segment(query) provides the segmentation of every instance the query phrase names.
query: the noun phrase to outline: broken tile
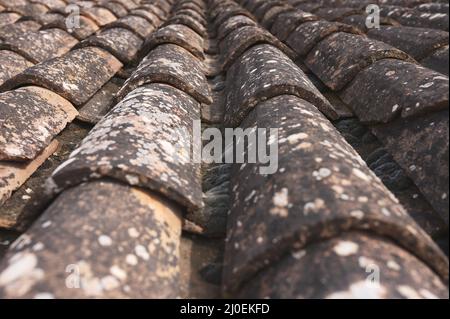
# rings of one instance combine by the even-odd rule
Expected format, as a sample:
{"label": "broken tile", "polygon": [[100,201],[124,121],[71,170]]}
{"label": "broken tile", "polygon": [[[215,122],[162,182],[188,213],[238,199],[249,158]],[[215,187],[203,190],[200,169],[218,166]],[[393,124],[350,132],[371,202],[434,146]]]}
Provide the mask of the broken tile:
{"label": "broken tile", "polygon": [[142,187],[159,192],[191,210],[202,207],[200,165],[191,159],[190,147],[186,148],[187,142],[191,143],[194,127],[194,120],[200,120],[200,104],[180,90],[164,84],[151,84],[136,89],[110,111],[94,128],[64,164],[54,172],[49,182],[53,192],[59,192],[64,189],[81,183],[85,181],[105,177],[112,177],[130,185]]}
{"label": "broken tile", "polygon": [[77,106],[81,106],[89,100],[95,92],[103,86],[123,65],[113,56],[109,53],[101,49],[93,47],[88,47],[68,52],[64,56],[44,62],[27,69],[18,75],[4,83],[0,88],[4,91],[28,84],[44,87],[62,96]]}
{"label": "broken tile", "polygon": [[208,104],[212,102],[210,91],[206,78],[203,72],[203,67],[200,61],[187,50],[177,45],[171,44],[162,44],[151,51],[148,56],[144,59],[130,78],[125,83],[117,95],[119,100],[136,88],[146,83],[150,83],[159,82],[169,84],[189,94],[202,103]]}
{"label": "broken tile", "polygon": [[332,119],[337,119],[337,113],[329,103],[323,96],[314,86],[300,68],[295,65],[291,60],[280,51],[274,47],[269,45],[258,45],[251,48],[240,57],[227,73],[227,98],[225,110],[225,123],[233,127],[237,126],[258,103],[275,96],[285,94],[293,94],[305,99],[312,103],[319,109]]}
{"label": "broken tile", "polygon": [[316,74],[327,86],[333,90],[338,91],[355,78],[358,73],[378,60],[389,58],[415,62],[409,55],[387,44],[358,35],[339,32],[328,37],[318,44],[308,55],[305,62],[312,72]]}
{"label": "broken tile", "polygon": [[74,119],[78,112],[68,101],[50,91],[42,88],[29,86],[0,94],[0,161],[5,160],[17,161],[30,160],[34,159],[53,139],[66,125]]}

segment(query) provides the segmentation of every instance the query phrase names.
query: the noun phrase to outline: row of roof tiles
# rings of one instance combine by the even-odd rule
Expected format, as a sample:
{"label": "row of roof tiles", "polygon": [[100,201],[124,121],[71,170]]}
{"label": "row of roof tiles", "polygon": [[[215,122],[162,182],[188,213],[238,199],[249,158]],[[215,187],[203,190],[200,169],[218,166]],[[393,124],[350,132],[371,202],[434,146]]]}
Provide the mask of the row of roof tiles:
{"label": "row of roof tiles", "polygon": [[[248,11],[233,2],[211,1],[208,13],[218,36],[218,55],[212,57],[204,48],[215,52],[207,36],[206,6],[202,1],[179,1],[166,21],[157,32],[143,36],[136,27],[130,30],[140,41],[127,41],[120,36],[99,39],[104,30],[80,43],[80,48],[27,69],[2,85],[7,102],[24,98],[37,109],[45,101],[57,113],[63,111],[59,121],[49,121],[46,137],[24,146],[18,137],[24,128],[9,133],[16,139],[15,150],[4,158],[14,166],[19,159],[28,165],[37,161],[43,149],[76,114],[74,106],[82,107],[126,64],[132,64],[145,56],[117,94],[118,103],[98,124],[64,164],[54,172],[48,184],[51,191],[60,195],[28,232],[15,243],[4,260],[0,281],[1,293],[7,297],[66,296],[110,297],[173,297],[178,295],[179,259],[178,250],[183,217],[202,209],[202,178],[199,165],[190,163],[187,154],[179,154],[177,162],[172,155],[173,127],[187,126],[186,138],[192,137],[192,120],[200,118],[202,105],[214,103],[218,94],[223,96],[224,122],[226,126],[271,127],[276,124],[281,128],[280,171],[271,177],[255,174],[258,165],[233,165],[231,176],[231,196],[234,202],[230,216],[224,274],[224,289],[227,294],[246,297],[324,297],[348,295],[365,286],[362,259],[380,264],[391,280],[371,293],[378,297],[448,295],[444,283],[448,277],[448,261],[424,231],[414,223],[391,193],[385,188],[326,118],[333,120],[339,118],[339,113],[313,84],[308,77],[291,59],[300,54],[257,25],[256,18]],[[352,47],[356,52],[343,60],[357,71],[350,73],[343,67],[344,76],[327,78],[328,69],[342,64],[319,63],[314,57],[307,64],[326,85],[333,89],[344,86],[368,67],[367,53]],[[356,271],[326,287],[301,284],[304,279],[294,276],[298,269],[311,269],[306,265],[318,263],[326,258],[315,276],[330,275],[325,265],[338,265]],[[311,52],[335,36],[386,49],[387,45],[369,41],[348,26],[311,40]],[[61,285],[60,278],[69,263],[81,269],[83,281],[82,290],[73,290]],[[287,4],[246,1],[248,7],[258,17],[269,18],[267,11]],[[414,61],[404,52],[388,47],[388,55],[377,56],[383,62],[395,58],[415,67]],[[219,74],[221,69],[225,72],[226,80],[221,90],[212,90],[206,79]],[[115,49],[116,41],[125,44],[124,54],[135,50],[134,58],[126,59]],[[339,50],[325,51],[324,56],[339,62]],[[211,60],[220,59],[223,68],[211,71]],[[169,1],[158,1],[158,8],[169,8]],[[272,11],[272,24],[281,12]],[[124,212],[138,212],[132,220]],[[48,121],[45,114],[37,110],[35,114]],[[147,274],[145,284],[140,283],[142,273]],[[433,71],[415,68],[416,73]],[[405,267],[418,270],[410,274]],[[434,112],[435,108],[425,108],[426,112]],[[269,288],[263,283],[267,280],[272,283]],[[25,114],[14,114],[16,120]]]}

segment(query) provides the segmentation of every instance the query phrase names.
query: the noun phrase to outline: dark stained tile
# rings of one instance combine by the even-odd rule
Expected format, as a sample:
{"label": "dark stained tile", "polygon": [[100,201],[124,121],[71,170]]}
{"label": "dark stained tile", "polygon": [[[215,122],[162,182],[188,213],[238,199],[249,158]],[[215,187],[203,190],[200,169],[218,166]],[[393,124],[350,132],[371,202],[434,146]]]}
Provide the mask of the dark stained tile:
{"label": "dark stained tile", "polygon": [[228,221],[228,232],[224,274],[224,288],[230,293],[254,276],[257,271],[270,265],[292,249],[298,250],[323,240],[338,236],[351,230],[368,231],[394,241],[411,254],[426,262],[429,267],[438,273],[444,282],[448,276],[448,261],[441,251],[421,228],[414,222],[392,194],[387,189],[331,124],[312,104],[293,96],[283,95],[259,104],[241,125],[241,129],[254,128],[279,128],[278,170],[273,174],[264,174],[258,169],[267,166],[261,163],[234,164],[231,175],[232,205]]}
{"label": "dark stained tile", "polygon": [[339,32],[328,37],[318,44],[308,55],[305,61],[306,65],[330,88],[337,91],[341,89],[353,79],[361,71],[376,61],[381,59],[392,58],[414,62],[414,60],[407,54],[385,43],[369,39],[363,36]]}
{"label": "dark stained tile", "polygon": [[123,83],[123,80],[114,78],[107,83],[98,91],[94,95],[86,104],[79,108],[79,114],[77,117],[78,120],[92,124],[96,124],[107,114],[114,104],[115,95],[120,88]]}
{"label": "dark stained tile", "polygon": [[[364,233],[351,232],[329,240],[315,243],[301,250],[294,250],[279,261],[264,270],[244,286],[238,295],[238,298],[265,298],[276,299],[285,298],[308,299],[427,299],[448,298],[448,291],[443,282],[423,262],[390,241]],[[383,278],[379,283],[368,280],[367,276],[375,271],[379,271]],[[336,273],[343,274],[336,277]]]}
{"label": "dark stained tile", "polygon": [[443,111],[432,113],[421,117],[401,119],[382,125],[376,126],[373,129],[374,134],[381,140],[395,159],[404,169],[417,186],[446,223],[448,226],[449,216],[448,212],[449,202],[449,113],[447,109]]}
{"label": "dark stained tile", "polygon": [[36,32],[26,32],[17,37],[5,39],[5,41],[0,44],[0,48],[7,49],[18,53],[33,63],[38,63],[60,56],[69,51],[72,47],[78,43],[76,39],[63,30],[55,28]]}
{"label": "dark stained tile", "polygon": [[448,108],[449,92],[449,79],[441,74],[413,63],[392,59],[386,59],[375,63],[358,74],[352,83],[342,91],[341,97],[353,110],[363,123],[386,123],[398,116],[407,117],[417,116]]}
{"label": "dark stained tile", "polygon": [[295,10],[297,11],[292,11],[284,12],[278,15],[273,24],[270,31],[282,41],[286,41],[289,36],[301,24],[306,22],[319,20],[320,18],[310,13],[304,12],[300,10]]}
{"label": "dark stained tile", "polygon": [[258,45],[251,48],[240,57],[233,65],[227,73],[227,98],[225,112],[225,123],[233,127],[237,126],[258,103],[278,95],[287,94],[296,95],[309,101],[312,103],[328,116],[333,119],[337,119],[337,113],[325,98],[314,86],[303,72],[291,60],[275,47],[268,45]]}
{"label": "dark stained tile", "polygon": [[[378,29],[375,28],[368,31],[368,36],[374,39],[387,43],[409,54],[418,61],[424,58],[434,51],[448,44],[449,40],[449,36],[448,32],[434,29],[429,29],[400,26],[402,27],[387,26],[383,26]],[[420,42],[416,40],[420,38]]]}

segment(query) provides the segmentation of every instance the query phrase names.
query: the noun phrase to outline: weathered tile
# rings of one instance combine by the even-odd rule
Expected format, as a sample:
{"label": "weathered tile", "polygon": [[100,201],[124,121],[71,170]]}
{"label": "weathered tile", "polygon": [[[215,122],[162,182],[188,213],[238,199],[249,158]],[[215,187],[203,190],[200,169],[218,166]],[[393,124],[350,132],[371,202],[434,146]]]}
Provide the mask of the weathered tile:
{"label": "weathered tile", "polygon": [[297,27],[303,23],[313,21],[319,20],[320,18],[310,13],[304,12],[300,10],[295,10],[297,11],[292,11],[284,12],[278,15],[273,24],[270,31],[282,41],[286,41],[288,37],[292,34]]}
{"label": "weathered tile", "polygon": [[385,43],[369,39],[363,36],[339,32],[328,37],[318,44],[307,56],[305,63],[328,87],[334,90],[340,90],[353,79],[360,71],[369,66],[378,60],[390,58],[414,62],[414,60],[407,54]]}
{"label": "weathered tile", "polygon": [[165,20],[167,17],[167,13],[163,10],[154,4],[153,3],[151,4],[145,4],[140,6],[139,8],[142,8],[146,10],[155,14],[161,20]]}
{"label": "weathered tile", "polygon": [[373,127],[373,132],[383,143],[396,160],[414,182],[448,226],[449,217],[449,111],[445,110],[414,118],[399,119],[386,124]]}
{"label": "weathered tile", "polygon": [[424,3],[414,7],[416,9],[420,11],[426,12],[441,13],[449,14],[449,4],[447,3]]}
{"label": "weathered tile", "polygon": [[[285,298],[308,299],[427,299],[448,298],[448,291],[445,285],[425,263],[399,247],[388,240],[362,233],[352,232],[326,241],[314,243],[302,250],[294,250],[250,280],[241,290],[238,294],[238,298],[276,299]],[[379,271],[383,278],[379,284],[367,280],[368,274]],[[336,276],[337,271],[342,275]]]}
{"label": "weathered tile", "polygon": [[18,37],[5,39],[5,41],[0,44],[0,48],[7,49],[18,53],[33,63],[38,63],[60,56],[69,51],[72,47],[78,43],[76,39],[63,30],[55,28],[36,32],[30,32],[24,33]]}
{"label": "weathered tile", "polygon": [[206,78],[203,72],[203,66],[201,62],[187,50],[177,45],[171,44],[163,44],[152,50],[146,58],[141,63],[131,77],[127,80],[122,88],[117,95],[119,100],[136,88],[146,83],[152,83],[157,82],[169,84],[189,94],[202,103],[208,104],[212,102],[210,91]]}
{"label": "weathered tile", "polygon": [[0,50],[0,87],[5,82],[26,69],[33,66],[34,64],[15,52],[7,50]]}
{"label": "weathered tile", "polygon": [[117,19],[112,12],[107,9],[103,7],[102,7],[97,6],[88,8],[82,7],[81,10],[81,14],[89,18],[94,21],[97,25],[101,27],[113,22]]}
{"label": "weathered tile", "polygon": [[203,50],[204,45],[204,41],[202,37],[190,28],[182,24],[173,24],[166,26],[159,29],[151,35],[145,43],[142,51],[145,55],[159,45],[168,43],[175,44],[182,47],[187,50],[199,59],[204,60],[205,56]]}
{"label": "weathered tile", "polygon": [[244,26],[229,33],[227,37],[225,37],[219,45],[220,51],[223,58],[223,64],[222,68],[226,70],[230,68],[232,64],[250,48],[256,44],[266,43],[275,47],[291,58],[295,58],[295,53],[274,36],[264,29],[258,26]]}
{"label": "weathered tile", "polygon": [[319,42],[328,37],[334,33],[340,32],[344,32],[358,34],[361,32],[353,27],[341,23],[335,22],[330,22],[322,20],[318,21],[313,21],[304,23],[297,27],[287,38],[286,43],[301,56],[306,56]]}
{"label": "weathered tile", "polygon": [[283,13],[290,12],[294,12],[297,10],[296,9],[289,5],[285,4],[280,4],[275,6],[274,6],[267,11],[264,16],[262,20],[260,20],[262,25],[263,26],[267,29],[270,30],[276,19],[278,15]]}
{"label": "weathered tile", "polygon": [[333,8],[327,7],[326,7],[318,9],[319,10],[315,11],[315,15],[319,16],[325,20],[332,21],[342,21],[342,19],[348,16],[359,14],[363,13],[358,9],[346,7]]}
{"label": "weathered tile", "polygon": [[74,107],[66,100],[48,90],[37,87],[25,87],[16,90],[3,93],[0,94],[0,160],[9,160],[16,161],[31,160],[35,158],[67,124],[73,120],[78,113]]}
{"label": "weathered tile", "polygon": [[99,30],[99,26],[92,20],[86,17],[81,15],[79,18],[80,27],[75,28],[71,29],[67,26],[65,18],[58,19],[42,27],[42,30],[49,29],[58,28],[67,32],[77,39],[82,40],[88,37],[94,33]]}
{"label": "weathered tile", "polygon": [[118,2],[124,6],[127,10],[131,10],[136,9],[138,8],[138,4],[135,1],[131,0],[114,0],[114,1]]}
{"label": "weathered tile", "polygon": [[230,6],[232,7],[227,7],[218,11],[217,15],[214,19],[214,24],[219,27],[227,20],[232,17],[237,16],[245,16],[255,21],[257,19],[246,10],[238,6]]}
{"label": "weathered tile", "polygon": [[49,8],[50,9],[54,9],[62,7],[64,7],[67,5],[65,1],[61,0],[36,0],[32,2],[34,2],[43,4]]}
{"label": "weathered tile", "polygon": [[201,13],[195,10],[189,9],[177,9],[175,14],[178,15],[187,15],[191,17],[206,27],[207,23],[206,19],[203,12]]}
{"label": "weathered tile", "polygon": [[413,63],[392,59],[387,59],[376,62],[359,73],[351,83],[342,91],[341,96],[344,102],[349,105],[361,121],[367,123],[385,123],[390,121],[400,114],[404,117],[416,116],[448,108],[449,98],[449,79],[441,74]]}
{"label": "weathered tile", "polygon": [[449,74],[449,47],[448,45],[436,51],[427,57],[420,61],[422,65],[429,68],[448,76]]}
{"label": "weathered tile", "polygon": [[79,108],[79,114],[77,117],[78,120],[89,123],[95,124],[103,118],[108,112],[114,104],[115,95],[121,87],[123,81],[118,79],[113,78],[112,80],[107,83],[98,91],[94,95],[86,104]]}
{"label": "weathered tile", "polygon": [[194,120],[200,120],[200,104],[180,90],[164,84],[152,84],[136,89],[117,105],[101,120],[62,166],[54,172],[49,182],[53,192],[58,192],[67,187],[73,186],[88,180],[104,177],[112,177],[131,185],[143,187],[160,192],[166,196],[191,210],[202,207],[200,165],[191,159],[190,148],[186,149],[182,143],[191,141],[193,132]]}
{"label": "weathered tile", "polygon": [[0,87],[3,91],[28,84],[30,84],[44,87],[62,96],[77,106],[81,106],[89,100],[122,66],[122,65],[114,56],[100,48],[88,47],[69,52],[61,57],[41,63],[27,69],[18,75],[6,82]]}
{"label": "weathered tile", "polygon": [[0,28],[0,40],[4,40],[10,38],[14,39],[19,37],[23,34],[29,32],[34,32],[38,31],[41,27],[42,26],[38,23],[34,21],[30,20],[26,21],[22,21],[11,24],[1,27]]}
{"label": "weathered tile", "polygon": [[134,32],[135,34],[139,36],[144,40],[155,30],[155,27],[146,19],[142,17],[134,15],[130,15],[119,19],[109,25],[104,27],[103,30],[106,28],[124,28]]}
{"label": "weathered tile", "polygon": [[203,38],[207,38],[208,35],[205,27],[199,22],[193,18],[185,14],[178,14],[180,15],[175,15],[166,21],[167,22],[162,25],[165,26],[172,24],[181,24],[185,25],[189,27],[196,32]]}
{"label": "weathered tile", "polygon": [[115,27],[113,28],[109,28],[102,30],[96,34],[79,43],[76,48],[97,47],[104,49],[112,54],[124,64],[130,64],[136,61],[138,53],[143,44],[143,40],[132,31],[119,27]]}
{"label": "weathered tile", "polygon": [[58,142],[54,139],[34,160],[22,163],[18,162],[0,162],[0,206],[10,197],[12,193],[20,187],[45,161],[49,156],[54,153],[58,146]]}
{"label": "weathered tile", "polygon": [[128,11],[125,6],[124,6],[118,2],[103,1],[99,4],[103,7],[104,7],[110,11],[118,18],[125,17],[128,13]]}
{"label": "weathered tile", "polygon": [[225,110],[225,124],[233,126],[237,126],[258,103],[267,99],[284,94],[293,94],[305,99],[312,103],[329,117],[333,119],[337,119],[337,113],[329,103],[323,96],[314,86],[300,68],[294,64],[291,60],[280,51],[274,47],[269,45],[258,45],[253,47],[243,54],[230,69],[227,74],[227,98]]}
{"label": "weathered tile", "polygon": [[43,214],[37,222],[11,246],[0,267],[0,297],[5,298],[173,298],[179,297],[179,245],[181,233],[180,209],[157,195],[109,181],[98,181],[84,184],[64,192]]}
{"label": "weathered tile", "polygon": [[257,26],[257,23],[252,19],[247,16],[243,15],[235,15],[225,20],[219,27],[217,31],[217,38],[220,42],[222,40],[232,32],[237,29],[246,26]]}
{"label": "weathered tile", "polygon": [[227,291],[232,291],[264,267],[274,262],[292,249],[302,249],[315,242],[334,237],[348,231],[367,231],[395,241],[400,246],[428,264],[445,281],[448,277],[448,261],[446,257],[428,236],[411,218],[399,203],[334,127],[312,104],[291,95],[282,95],[259,104],[241,125],[241,129],[262,128],[278,128],[278,153],[277,170],[272,174],[265,174],[259,169],[269,164],[257,163],[234,164],[231,175],[232,205],[228,221],[227,249],[225,254],[224,285]]}
{"label": "weathered tile", "polygon": [[407,8],[391,7],[386,7],[385,11],[382,7],[381,14],[382,16],[386,16],[394,19],[401,23],[402,25],[414,27],[429,28],[437,29],[445,31],[449,31],[449,15],[444,13],[439,13],[421,12],[417,10]]}
{"label": "weathered tile", "polygon": [[421,60],[437,49],[446,45],[448,45],[449,37],[448,32],[434,29],[430,29],[410,27],[400,26],[402,27],[384,26],[380,26],[379,30],[378,28],[369,29],[368,36],[372,38],[389,44],[407,53],[417,60]]}

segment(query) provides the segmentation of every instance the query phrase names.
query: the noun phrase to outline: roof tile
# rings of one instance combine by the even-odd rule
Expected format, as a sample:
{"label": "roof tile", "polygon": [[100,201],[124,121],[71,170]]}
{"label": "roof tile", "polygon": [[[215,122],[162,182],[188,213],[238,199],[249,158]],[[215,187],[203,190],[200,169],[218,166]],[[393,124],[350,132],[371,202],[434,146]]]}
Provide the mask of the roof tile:
{"label": "roof tile", "polygon": [[72,121],[78,113],[74,107],[66,100],[48,90],[37,87],[25,87],[16,90],[7,92],[0,94],[0,126],[2,129],[0,132],[0,160],[31,160],[35,158],[66,125],[67,123]]}
{"label": "roof tile", "polygon": [[27,84],[30,84],[44,87],[64,97],[78,107],[88,101],[96,91],[102,87],[122,66],[120,62],[109,53],[101,49],[93,47],[88,47],[68,52],[63,56],[39,64],[25,70],[25,71],[4,83],[1,88],[3,91]]}

